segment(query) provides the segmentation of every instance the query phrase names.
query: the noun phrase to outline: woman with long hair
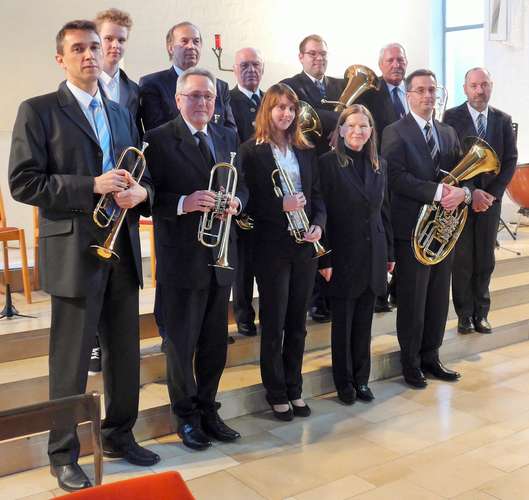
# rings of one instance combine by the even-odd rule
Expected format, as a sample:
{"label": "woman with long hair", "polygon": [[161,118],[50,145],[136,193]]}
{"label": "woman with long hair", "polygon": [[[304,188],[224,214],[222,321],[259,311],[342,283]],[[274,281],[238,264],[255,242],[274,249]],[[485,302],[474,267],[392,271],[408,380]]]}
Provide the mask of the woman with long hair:
{"label": "woman with long hair", "polygon": [[[310,416],[310,407],[302,400],[302,365],[306,332],[306,312],[314,281],[317,265],[313,243],[320,239],[325,223],[325,209],[319,191],[317,156],[313,147],[302,135],[298,122],[300,105],[297,96],[288,85],[279,83],[271,87],[264,96],[256,118],[255,137],[242,145],[240,150],[241,166],[251,196],[246,210],[254,218],[256,278],[259,290],[261,337],[261,375],[267,399],[277,419],[290,420],[295,416]],[[310,226],[302,243],[296,243],[290,231],[287,212],[295,229],[303,232],[298,212],[305,210]],[[274,174],[274,179],[282,194],[276,194],[272,174],[279,166],[291,180],[293,189],[290,194],[284,178]]]}
{"label": "woman with long hair", "polygon": [[393,235],[390,220],[386,163],[377,153],[376,135],[372,116],[365,106],[355,104],[345,109],[340,115],[335,132],[336,148],[320,157],[320,176],[321,188],[327,211],[326,239],[334,252],[320,259],[319,270],[326,282],[326,291],[331,300],[332,323],[331,338],[333,376],[339,399],[346,404],[353,404],[357,397],[365,401],[370,401],[375,397],[369,387],[371,329],[375,298],[385,292],[388,271],[393,269]]}

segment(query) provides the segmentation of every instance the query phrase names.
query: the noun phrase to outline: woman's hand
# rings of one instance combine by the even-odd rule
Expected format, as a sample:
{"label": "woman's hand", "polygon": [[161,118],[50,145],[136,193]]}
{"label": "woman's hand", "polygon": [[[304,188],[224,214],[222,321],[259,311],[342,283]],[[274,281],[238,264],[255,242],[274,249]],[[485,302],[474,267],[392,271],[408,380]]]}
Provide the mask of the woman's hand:
{"label": "woman's hand", "polygon": [[388,261],[387,264],[387,271],[388,273],[392,273],[394,270],[395,266],[395,262],[393,261]]}
{"label": "woman's hand", "polygon": [[326,282],[330,282],[330,281],[332,277],[333,268],[331,267],[327,267],[329,268],[325,268],[319,269],[319,272]]}
{"label": "woman's hand", "polygon": [[322,235],[322,231],[320,227],[317,225],[312,225],[309,229],[305,234],[303,239],[307,242],[312,243],[319,241]]}
{"label": "woman's hand", "polygon": [[283,211],[287,212],[301,210],[306,204],[306,199],[303,193],[296,193],[292,195],[285,195],[283,198]]}

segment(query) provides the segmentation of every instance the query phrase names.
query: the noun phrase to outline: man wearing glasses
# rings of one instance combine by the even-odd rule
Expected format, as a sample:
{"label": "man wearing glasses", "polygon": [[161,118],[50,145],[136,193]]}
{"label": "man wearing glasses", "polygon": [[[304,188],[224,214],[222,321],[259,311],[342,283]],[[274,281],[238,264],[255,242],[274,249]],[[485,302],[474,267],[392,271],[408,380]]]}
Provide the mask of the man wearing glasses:
{"label": "man wearing glasses", "polygon": [[[169,122],[146,133],[145,139],[150,145],[146,157],[157,190],[153,210],[154,229],[157,249],[157,279],[163,298],[162,310],[168,337],[167,350],[167,381],[172,411],[178,419],[178,433],[187,447],[199,450],[212,446],[210,439],[232,441],[240,437],[239,433],[230,428],[223,422],[218,413],[220,406],[215,400],[221,375],[225,366],[227,349],[228,302],[234,271],[211,266],[218,255],[218,248],[208,248],[197,241],[197,232],[201,216],[215,207],[215,193],[207,190],[211,168],[215,163],[231,161],[230,152],[238,152],[238,140],[236,132],[213,122],[216,92],[215,77],[207,70],[194,67],[183,72],[177,80],[175,101],[180,115]],[[240,172],[235,199],[231,200],[228,211],[233,215],[239,213],[247,199],[247,191]],[[236,244],[231,237],[228,254],[230,266],[236,268]],[[215,191],[227,184],[222,173],[216,176]]]}
{"label": "man wearing glasses", "polygon": [[446,210],[452,210],[463,203],[472,203],[469,188],[453,187],[438,182],[444,175],[440,171],[451,171],[460,158],[460,145],[454,128],[432,119],[437,89],[435,73],[422,69],[409,74],[405,83],[410,112],[402,119],[386,127],[382,139],[382,156],[388,161],[395,254],[399,275],[397,282],[397,294],[399,301],[397,311],[397,333],[401,351],[402,370],[406,383],[415,388],[423,388],[427,385],[425,374],[447,381],[456,381],[461,375],[444,367],[439,358],[439,349],[442,343],[448,311],[450,277],[453,255],[453,251],[440,263],[428,267],[416,261],[410,240],[422,205],[438,201]]}

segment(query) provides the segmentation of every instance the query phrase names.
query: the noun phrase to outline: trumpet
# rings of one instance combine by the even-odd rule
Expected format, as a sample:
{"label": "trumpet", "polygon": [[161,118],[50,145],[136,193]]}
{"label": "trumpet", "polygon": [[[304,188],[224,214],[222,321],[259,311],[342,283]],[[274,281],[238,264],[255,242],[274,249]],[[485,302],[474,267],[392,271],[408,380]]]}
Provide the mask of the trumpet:
{"label": "trumpet", "polygon": [[[120,209],[113,200],[110,192],[101,196],[93,212],[93,220],[96,225],[101,228],[107,228],[114,222],[112,228],[103,245],[91,245],[90,249],[92,253],[104,261],[119,261],[119,256],[114,249],[118,234],[125,219],[128,209]],[[146,168],[146,161],[144,153],[149,144],[143,141],[141,150],[131,146],[127,148],[122,152],[114,169],[121,169],[126,155],[131,152],[136,154],[136,160],[130,173],[136,182],[139,182],[143,176]]]}
{"label": "trumpet", "polygon": [[[296,242],[300,244],[307,243],[304,239],[305,234],[309,231],[310,225],[308,218],[304,209],[302,208],[298,210],[290,212],[285,212],[288,222],[288,230]],[[293,183],[289,175],[281,166],[274,155],[274,160],[276,167],[271,174],[271,178],[273,185],[274,192],[278,198],[284,198],[284,193],[280,184],[282,183],[286,186],[287,194],[292,195],[296,193]],[[318,258],[331,252],[331,250],[327,250],[317,240],[313,245],[316,253],[314,258]]]}
{"label": "trumpet", "polygon": [[198,232],[198,241],[205,246],[212,248],[219,246],[219,253],[214,265],[210,263],[210,266],[233,270],[228,261],[228,251],[230,231],[232,215],[224,216],[231,200],[235,197],[238,177],[237,170],[233,164],[236,153],[231,151],[229,163],[223,162],[215,164],[211,170],[208,190],[212,192],[214,185],[215,177],[220,174],[221,169],[226,169],[228,173],[225,185],[215,192],[215,205],[213,209],[203,214],[200,220]]}

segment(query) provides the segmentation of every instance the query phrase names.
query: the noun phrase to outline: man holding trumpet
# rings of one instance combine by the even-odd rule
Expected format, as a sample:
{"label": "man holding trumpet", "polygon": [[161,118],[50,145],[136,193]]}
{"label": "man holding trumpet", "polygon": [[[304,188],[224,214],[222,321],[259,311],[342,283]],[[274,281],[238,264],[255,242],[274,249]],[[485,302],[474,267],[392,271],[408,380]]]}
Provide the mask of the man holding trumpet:
{"label": "man holding trumpet", "polygon": [[[235,131],[212,122],[216,95],[216,79],[209,71],[194,67],[183,72],[178,79],[176,89],[176,105],[180,113],[178,117],[146,133],[145,140],[151,145],[146,153],[156,191],[153,212],[154,229],[157,248],[157,279],[164,298],[162,309],[169,340],[167,348],[167,372],[171,409],[178,419],[178,433],[187,447],[200,450],[211,446],[211,438],[223,441],[232,441],[240,437],[239,433],[229,428],[218,415],[220,405],[215,399],[221,375],[225,366],[227,350],[228,300],[234,275],[233,270],[212,266],[219,255],[219,247],[209,248],[197,241],[197,233],[203,215],[215,208],[217,193],[230,190],[223,174],[224,168],[215,169],[219,174],[211,174],[214,163],[233,163],[233,156],[238,150],[238,139]],[[229,199],[224,213],[216,214],[221,218],[239,213],[248,197],[243,179],[239,172],[235,197]],[[230,267],[235,267],[236,259],[235,230],[225,220],[224,229],[232,233],[227,247]],[[212,190],[206,189],[209,181]]]}
{"label": "man holding trumpet", "polygon": [[[125,169],[115,169],[115,158],[125,147],[138,144],[138,134],[132,117],[128,111],[101,95],[97,85],[102,65],[101,42],[93,22],[80,20],[65,24],[56,37],[56,61],[65,72],[66,82],[61,83],[57,92],[29,99],[21,104],[13,131],[9,168],[9,182],[12,195],[18,201],[39,207],[40,241],[39,245],[43,289],[51,294],[52,315],[50,328],[49,379],[51,399],[85,393],[91,348],[97,329],[103,347],[106,417],[102,425],[103,447],[106,455],[124,458],[133,464],[149,466],[159,461],[159,456],[137,444],[132,433],[138,410],[139,390],[139,335],[138,286],[142,285],[141,259],[138,226],[139,214],[149,216],[152,192],[149,176],[145,175],[138,184]],[[90,481],[78,464],[79,441],[74,427],[51,430],[48,450],[52,474],[56,476],[60,487],[69,492],[91,486]],[[92,221],[93,208],[101,195],[110,196],[117,209],[129,209],[125,223],[119,233],[115,248],[120,257],[118,262],[104,264],[89,252],[89,246],[103,241],[107,234]]]}

